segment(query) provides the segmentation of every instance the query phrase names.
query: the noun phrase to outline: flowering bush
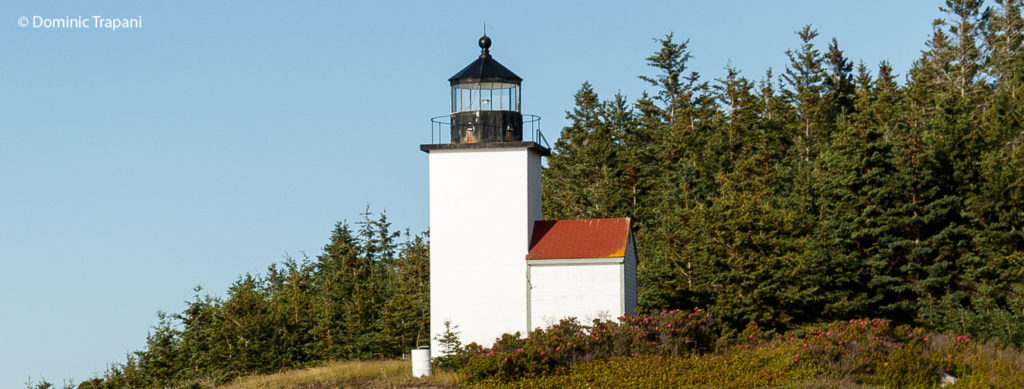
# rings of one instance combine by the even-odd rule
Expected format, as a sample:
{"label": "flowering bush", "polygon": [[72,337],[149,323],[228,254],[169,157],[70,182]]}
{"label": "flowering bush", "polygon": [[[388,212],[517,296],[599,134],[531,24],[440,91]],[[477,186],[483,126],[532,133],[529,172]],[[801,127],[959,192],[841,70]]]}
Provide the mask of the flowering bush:
{"label": "flowering bush", "polygon": [[[957,381],[953,387],[980,388],[1024,388],[1024,353],[995,344],[977,344],[974,340],[956,342],[956,336],[930,334],[926,339],[915,335],[913,339],[891,350],[888,358],[869,357],[869,361],[877,367],[876,371],[862,370],[843,373],[826,369],[814,359],[825,355],[815,353],[811,346],[794,361],[794,355],[803,348],[803,334],[782,342],[773,334],[770,340],[763,339],[755,346],[741,343],[709,353],[678,356],[656,356],[618,357],[581,362],[564,374],[543,375],[512,381],[488,380],[480,387],[501,388],[638,387],[657,388],[700,387],[732,388],[775,387],[887,387],[898,388],[939,387],[944,369],[940,370],[942,363],[953,363],[950,373]],[[902,333],[899,326],[889,332],[898,339],[915,330],[906,327],[907,333]]]}
{"label": "flowering bush", "polygon": [[892,328],[889,321],[881,319],[852,319],[848,321],[837,321],[827,324],[822,328],[809,328],[802,335],[787,334],[778,335],[779,339],[794,346],[794,362],[814,363],[820,366],[823,370],[832,372],[837,375],[864,372],[871,373],[887,359],[892,352],[916,337],[921,340],[925,334],[921,329]]}
{"label": "flowering bush", "polygon": [[600,358],[605,359],[618,356],[633,357],[644,355],[666,355],[675,356],[711,350],[720,330],[718,321],[702,309],[695,308],[691,311],[674,310],[652,315],[622,316],[617,321],[595,320],[592,326],[584,326],[574,318],[565,319],[546,329],[539,328],[532,331],[524,338],[518,333],[505,335],[496,339],[494,345],[488,348],[472,344],[462,350],[464,364],[461,370],[469,380],[488,379],[507,380],[565,371],[577,363]]}
{"label": "flowering bush", "polygon": [[965,336],[958,336],[950,341],[948,347],[929,340],[928,334],[922,328],[903,326],[893,327],[889,320],[877,319],[854,319],[829,323],[823,327],[807,328],[804,333],[778,335],[779,344],[776,348],[787,348],[792,353],[793,363],[809,370],[835,378],[854,376],[873,377],[869,380],[885,386],[900,387],[938,384],[943,372],[960,376],[967,373],[961,362],[967,350],[966,344],[971,340]]}
{"label": "flowering bush", "polygon": [[709,351],[713,346],[719,332],[718,321],[709,313],[699,308],[695,308],[691,311],[674,310],[652,315],[623,316],[617,321],[595,321],[590,333],[589,350],[604,357],[622,355],[634,356],[641,355],[682,355],[688,353]]}
{"label": "flowering bush", "polygon": [[1024,387],[1024,354],[989,344],[979,345],[966,336],[929,334],[922,329],[905,325],[895,326],[885,319],[858,319],[828,323],[781,334],[763,330],[753,321],[745,330],[716,349],[723,328],[715,317],[696,307],[689,311],[673,310],[650,315],[625,316],[613,321],[596,319],[591,325],[583,325],[571,317],[545,329],[538,328],[523,336],[519,333],[502,335],[490,348],[471,343],[459,352],[460,371],[468,380],[493,386],[526,387],[621,386],[672,387],[686,386],[747,387],[780,386],[797,383],[812,387],[868,384],[889,387],[929,387],[939,385],[946,373],[968,387]]}

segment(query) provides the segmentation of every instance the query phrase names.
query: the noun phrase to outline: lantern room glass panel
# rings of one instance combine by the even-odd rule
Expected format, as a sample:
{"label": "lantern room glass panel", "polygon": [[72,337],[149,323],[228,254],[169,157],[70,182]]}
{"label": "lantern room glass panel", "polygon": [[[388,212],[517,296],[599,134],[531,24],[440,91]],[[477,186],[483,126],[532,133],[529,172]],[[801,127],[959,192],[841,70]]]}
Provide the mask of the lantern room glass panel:
{"label": "lantern room glass panel", "polygon": [[459,83],[452,86],[452,112],[479,111],[512,111],[519,112],[519,85],[512,83],[494,82]]}

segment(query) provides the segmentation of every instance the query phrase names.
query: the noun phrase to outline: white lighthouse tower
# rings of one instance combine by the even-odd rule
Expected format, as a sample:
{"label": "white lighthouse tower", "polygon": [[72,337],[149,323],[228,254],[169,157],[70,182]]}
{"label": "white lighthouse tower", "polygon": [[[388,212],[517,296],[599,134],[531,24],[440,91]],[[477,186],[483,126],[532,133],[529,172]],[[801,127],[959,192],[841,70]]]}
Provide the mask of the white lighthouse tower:
{"label": "white lighthouse tower", "polygon": [[[451,88],[451,114],[433,122],[445,125],[438,135],[437,143],[421,145],[421,150],[427,152],[429,164],[431,336],[434,355],[442,352],[435,338],[444,331],[444,321],[457,325],[463,345],[473,342],[488,346],[503,332],[527,331],[527,265],[524,257],[528,253],[533,223],[541,218],[541,157],[550,154],[550,149],[536,142],[523,140],[524,116],[521,112],[520,89],[522,79],[493,59],[489,53],[491,39],[485,36],[480,39],[481,54],[476,60],[449,79]],[[536,126],[537,117],[528,114],[526,123]],[[540,141],[539,131],[530,131],[534,140]],[[442,135],[451,135],[448,144],[441,141]]]}

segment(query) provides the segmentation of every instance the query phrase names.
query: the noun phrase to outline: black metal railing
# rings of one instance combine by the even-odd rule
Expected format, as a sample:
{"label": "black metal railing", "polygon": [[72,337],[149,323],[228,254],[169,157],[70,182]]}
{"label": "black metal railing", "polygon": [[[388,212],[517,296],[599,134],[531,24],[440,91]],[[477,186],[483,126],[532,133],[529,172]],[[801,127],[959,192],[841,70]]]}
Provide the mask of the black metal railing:
{"label": "black metal railing", "polygon": [[[526,114],[522,114],[523,122],[523,141],[530,141],[550,149],[548,142],[541,131],[540,121],[541,117],[534,115]],[[431,144],[440,144],[451,143],[451,115],[443,115],[431,118]],[[528,133],[531,139],[525,139]]]}

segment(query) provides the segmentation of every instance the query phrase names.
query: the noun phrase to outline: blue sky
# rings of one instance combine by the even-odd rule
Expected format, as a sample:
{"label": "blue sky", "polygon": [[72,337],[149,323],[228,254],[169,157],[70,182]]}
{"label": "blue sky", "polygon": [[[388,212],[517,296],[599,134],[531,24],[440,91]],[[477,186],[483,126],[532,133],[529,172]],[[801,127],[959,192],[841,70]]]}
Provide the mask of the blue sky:
{"label": "blue sky", "polygon": [[[648,74],[644,59],[658,48],[652,39],[673,32],[678,39],[690,39],[691,67],[707,81],[722,77],[729,61],[747,77],[759,79],[770,66],[778,75],[786,64],[785,50],[799,45],[793,31],[810,23],[822,34],[816,42],[823,50],[833,36],[851,59],[874,66],[888,59],[901,78],[924,47],[939,1],[869,1],[841,2],[818,1],[620,2],[569,1],[323,2],[18,1],[0,6],[0,388],[19,388],[29,375],[58,382],[71,377],[77,384],[142,346],[159,310],[179,312],[197,284],[218,295],[241,273],[258,272],[286,256],[318,255],[335,221],[356,221],[368,203],[374,211],[386,210],[395,227],[419,232],[427,228],[427,160],[417,146],[430,140],[429,118],[449,112],[447,79],[479,55],[476,41],[486,20],[494,57],[524,79],[522,111],[541,116],[545,137],[555,141],[580,83],[589,80],[604,99],[620,91],[632,100],[647,88],[635,75]],[[18,18],[93,17],[142,18],[142,28],[116,30],[19,27]]]}

